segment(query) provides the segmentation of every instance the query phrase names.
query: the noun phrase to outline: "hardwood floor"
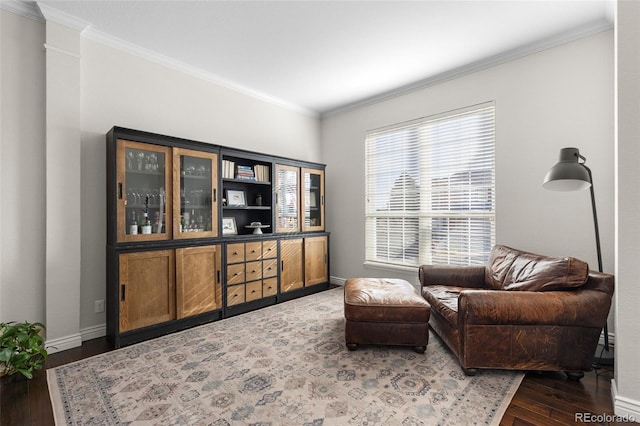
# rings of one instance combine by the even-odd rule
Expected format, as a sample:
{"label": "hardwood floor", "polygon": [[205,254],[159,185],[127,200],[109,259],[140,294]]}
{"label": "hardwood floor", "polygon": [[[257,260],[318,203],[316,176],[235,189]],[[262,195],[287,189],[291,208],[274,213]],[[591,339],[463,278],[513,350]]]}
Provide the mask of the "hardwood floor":
{"label": "hardwood floor", "polygon": [[[563,373],[528,373],[522,383],[501,421],[501,425],[526,426],[585,424],[576,419],[576,413],[591,413],[578,415],[612,416],[611,386],[612,372],[600,369],[597,373],[593,371],[586,373],[584,378],[578,382],[568,380]],[[0,382],[0,426],[49,426],[54,424],[45,371],[40,369],[31,381],[23,380],[17,375],[3,378]],[[47,369],[112,350],[105,337],[85,342],[80,347],[50,355],[47,361]],[[611,418],[595,419],[595,425],[613,425],[624,424]]]}

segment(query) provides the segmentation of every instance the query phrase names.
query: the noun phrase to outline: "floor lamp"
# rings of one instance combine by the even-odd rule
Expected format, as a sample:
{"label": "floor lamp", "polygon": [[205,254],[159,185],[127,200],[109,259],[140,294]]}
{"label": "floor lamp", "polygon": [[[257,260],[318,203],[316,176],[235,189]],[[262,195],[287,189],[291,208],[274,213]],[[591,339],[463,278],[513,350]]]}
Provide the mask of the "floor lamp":
{"label": "floor lamp", "polygon": [[[543,187],[546,189],[560,191],[575,191],[589,188],[590,190],[592,208],[595,232],[598,266],[598,271],[603,273],[600,240],[592,176],[591,170],[585,164],[586,158],[580,154],[578,148],[563,148],[560,152],[559,162],[552,167],[544,178]],[[608,330],[607,324],[605,321],[604,330],[604,349],[609,356],[596,358],[596,363],[600,365],[611,365],[613,362],[613,355],[612,350],[609,345]]]}

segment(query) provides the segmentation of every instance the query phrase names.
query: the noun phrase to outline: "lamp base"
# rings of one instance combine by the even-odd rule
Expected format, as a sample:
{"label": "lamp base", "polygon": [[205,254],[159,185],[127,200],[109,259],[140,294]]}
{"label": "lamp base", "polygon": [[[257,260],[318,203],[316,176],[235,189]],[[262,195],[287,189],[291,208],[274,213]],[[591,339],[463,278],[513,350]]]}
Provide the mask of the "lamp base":
{"label": "lamp base", "polygon": [[598,344],[594,357],[593,364],[594,368],[609,367],[614,365],[614,348],[610,344],[608,352],[603,345]]}

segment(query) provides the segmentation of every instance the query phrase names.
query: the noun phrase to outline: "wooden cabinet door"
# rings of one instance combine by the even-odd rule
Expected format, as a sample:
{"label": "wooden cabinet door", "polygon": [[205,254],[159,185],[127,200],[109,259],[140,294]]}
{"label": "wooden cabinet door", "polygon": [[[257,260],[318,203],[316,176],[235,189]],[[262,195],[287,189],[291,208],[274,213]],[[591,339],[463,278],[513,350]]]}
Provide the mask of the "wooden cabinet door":
{"label": "wooden cabinet door", "polygon": [[281,292],[287,292],[304,286],[304,276],[303,272],[304,264],[303,239],[288,239],[280,241],[281,268],[280,277],[280,286]]}
{"label": "wooden cabinet door", "polygon": [[120,285],[119,302],[120,308],[119,331],[123,332],[175,319],[175,254],[173,249],[130,253],[123,253],[119,255],[119,271]]}
{"label": "wooden cabinet door", "polygon": [[[171,208],[173,187],[171,183],[172,175],[172,161],[171,148],[162,146],[118,139],[117,144],[116,172],[117,176],[116,200],[117,220],[117,242],[124,242],[165,240],[172,238],[172,212]],[[150,226],[145,226],[145,213],[148,218]]]}
{"label": "wooden cabinet door", "polygon": [[276,165],[276,232],[293,232],[301,230],[300,215],[300,183],[299,185],[300,168],[296,167],[281,165]]}
{"label": "wooden cabinet door", "polygon": [[328,255],[327,244],[327,236],[322,236],[320,237],[313,237],[305,238],[304,242],[305,246],[304,250],[305,264],[305,286],[308,286],[328,282],[328,270],[327,259]]}
{"label": "wooden cabinet door", "polygon": [[176,304],[177,318],[182,318],[222,308],[221,271],[221,249],[219,245],[196,247],[176,249]]}
{"label": "wooden cabinet door", "polygon": [[174,196],[173,211],[173,239],[218,237],[218,176],[217,171],[218,165],[217,154],[180,148],[173,148],[173,192]]}
{"label": "wooden cabinet door", "polygon": [[324,171],[316,169],[304,168],[301,171],[302,193],[302,201],[303,205],[302,210],[303,215],[302,228],[303,231],[321,231],[325,229],[324,222]]}

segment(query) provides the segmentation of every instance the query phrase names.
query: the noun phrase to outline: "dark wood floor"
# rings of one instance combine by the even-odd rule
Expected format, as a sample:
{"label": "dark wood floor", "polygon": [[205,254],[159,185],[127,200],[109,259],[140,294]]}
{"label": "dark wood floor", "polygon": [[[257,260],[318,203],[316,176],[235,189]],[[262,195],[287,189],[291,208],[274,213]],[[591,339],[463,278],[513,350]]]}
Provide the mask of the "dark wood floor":
{"label": "dark wood floor", "polygon": [[[610,383],[613,376],[611,371],[588,372],[580,382],[569,381],[563,373],[528,373],[513,399],[502,420],[501,425],[528,426],[585,424],[576,420],[575,413],[589,413],[600,416],[613,414]],[[0,426],[48,426],[54,424],[45,371],[39,370],[32,381],[21,380],[19,374],[0,379]],[[47,369],[112,350],[112,348],[104,337],[85,342],[80,347],[50,355],[47,361]],[[621,424],[606,418],[606,421],[591,423],[597,425],[612,425]]]}

